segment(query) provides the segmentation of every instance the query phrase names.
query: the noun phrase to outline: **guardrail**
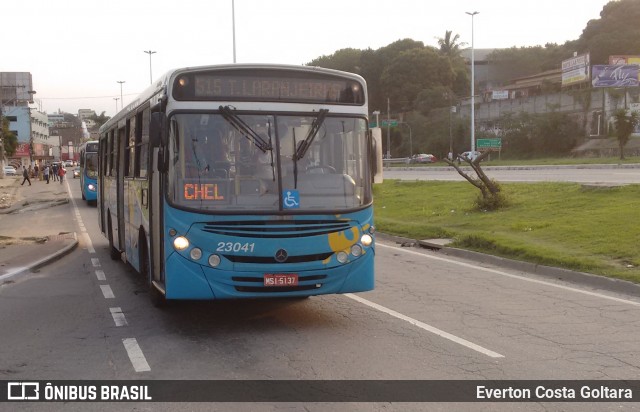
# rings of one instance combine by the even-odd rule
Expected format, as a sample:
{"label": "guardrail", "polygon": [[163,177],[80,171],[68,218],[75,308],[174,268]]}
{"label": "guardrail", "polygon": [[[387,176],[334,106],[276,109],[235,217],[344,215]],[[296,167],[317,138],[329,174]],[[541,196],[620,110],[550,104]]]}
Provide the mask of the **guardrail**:
{"label": "guardrail", "polygon": [[383,159],[383,165],[393,164],[400,163],[406,164],[410,163],[408,157],[403,157],[405,158],[397,158]]}

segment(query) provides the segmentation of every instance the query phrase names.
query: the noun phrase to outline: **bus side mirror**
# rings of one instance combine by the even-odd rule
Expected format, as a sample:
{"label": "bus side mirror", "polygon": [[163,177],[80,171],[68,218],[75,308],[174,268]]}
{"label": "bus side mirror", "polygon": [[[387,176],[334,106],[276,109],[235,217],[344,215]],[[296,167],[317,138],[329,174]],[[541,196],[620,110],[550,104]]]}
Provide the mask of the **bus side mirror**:
{"label": "bus side mirror", "polygon": [[369,141],[370,147],[369,147],[372,178],[373,183],[383,183],[383,167],[382,144],[382,133],[380,127],[370,128],[369,133],[370,137]]}
{"label": "bus side mirror", "polygon": [[151,112],[150,127],[150,146],[153,148],[166,146],[167,138],[166,122],[166,118],[164,114],[160,112]]}

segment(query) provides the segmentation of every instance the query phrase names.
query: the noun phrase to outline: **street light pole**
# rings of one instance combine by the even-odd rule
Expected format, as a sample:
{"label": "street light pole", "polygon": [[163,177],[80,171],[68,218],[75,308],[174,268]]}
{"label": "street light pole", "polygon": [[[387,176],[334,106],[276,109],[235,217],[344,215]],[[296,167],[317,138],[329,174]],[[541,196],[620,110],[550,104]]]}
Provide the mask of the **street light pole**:
{"label": "street light pole", "polygon": [[153,80],[152,74],[152,70],[151,55],[156,53],[156,51],[149,50],[147,51],[143,51],[148,54],[149,54],[150,70],[150,84],[152,84]]}
{"label": "street light pole", "polygon": [[115,112],[117,115],[118,111],[118,102],[119,98],[115,97],[117,98],[112,98],[115,100],[116,108],[116,112]]}
{"label": "street light pole", "polygon": [[405,125],[409,128],[410,136],[409,134],[410,142],[410,157],[411,159],[413,155],[412,142],[412,130],[410,125],[406,122],[400,122],[401,124]]}
{"label": "street light pole", "polygon": [[121,104],[121,110],[123,107],[123,96],[122,85],[127,81],[118,81],[116,82],[120,84],[121,94],[120,100]]}
{"label": "street light pole", "polygon": [[472,39],[471,46],[471,151],[474,152],[475,150],[475,103],[474,98],[475,92],[474,88],[475,78],[475,70],[474,47],[474,16],[480,13],[476,11],[472,12],[464,12],[471,16],[472,24],[472,30],[471,35]]}
{"label": "street light pole", "polygon": [[234,0],[232,0],[232,16],[233,44],[233,62],[235,65],[236,61],[236,45],[235,26],[235,4]]}
{"label": "street light pole", "polygon": [[391,159],[390,150],[390,104],[390,100],[391,99],[387,98],[387,159]]}

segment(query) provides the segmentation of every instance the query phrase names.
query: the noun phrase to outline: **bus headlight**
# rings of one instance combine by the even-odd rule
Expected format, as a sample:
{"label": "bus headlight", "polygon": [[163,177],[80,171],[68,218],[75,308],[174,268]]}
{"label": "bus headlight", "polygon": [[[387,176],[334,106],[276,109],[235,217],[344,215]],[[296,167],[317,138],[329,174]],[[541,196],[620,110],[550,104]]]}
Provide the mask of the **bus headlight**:
{"label": "bus headlight", "polygon": [[362,253],[362,247],[358,244],[353,244],[355,245],[351,246],[351,254],[355,257],[359,257]]}
{"label": "bus headlight", "polygon": [[361,242],[363,245],[368,247],[369,246],[373,243],[373,239],[371,235],[367,234],[363,234],[361,238]]}
{"label": "bus headlight", "polygon": [[202,252],[200,248],[194,247],[190,252],[190,257],[194,260],[199,260],[202,256]]}
{"label": "bus headlight", "polygon": [[175,249],[180,251],[185,249],[189,247],[189,242],[187,238],[183,236],[178,236],[180,237],[175,238],[173,243]]}
{"label": "bus headlight", "polygon": [[209,257],[208,262],[211,267],[217,267],[221,262],[221,258],[217,255],[214,254]]}
{"label": "bus headlight", "polygon": [[337,253],[337,259],[339,263],[343,264],[347,262],[348,260],[348,255],[346,252],[342,251],[341,251]]}
{"label": "bus headlight", "polygon": [[87,187],[88,190],[93,192],[97,190],[96,189],[95,185],[91,184],[90,183]]}

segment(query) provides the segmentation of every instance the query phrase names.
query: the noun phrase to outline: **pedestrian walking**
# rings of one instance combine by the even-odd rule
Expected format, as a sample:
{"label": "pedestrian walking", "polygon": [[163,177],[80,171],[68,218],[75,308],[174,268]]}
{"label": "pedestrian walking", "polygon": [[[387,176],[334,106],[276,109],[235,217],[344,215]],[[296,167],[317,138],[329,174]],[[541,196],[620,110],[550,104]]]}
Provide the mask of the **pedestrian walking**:
{"label": "pedestrian walking", "polygon": [[40,178],[39,177],[39,168],[37,164],[34,167],[34,174],[36,179]]}
{"label": "pedestrian walking", "polygon": [[62,165],[61,165],[58,170],[58,176],[62,185],[64,178],[66,171]]}
{"label": "pedestrian walking", "polygon": [[23,168],[23,181],[21,185],[24,185],[25,181],[28,181],[29,185],[31,185],[31,182],[29,178],[29,174],[28,171],[24,165]]}
{"label": "pedestrian walking", "polygon": [[52,170],[53,180],[56,181],[58,180],[58,166],[55,162],[52,167]]}
{"label": "pedestrian walking", "polygon": [[44,180],[46,180],[46,183],[49,184],[49,176],[50,170],[48,165],[45,165],[43,173],[44,176]]}

